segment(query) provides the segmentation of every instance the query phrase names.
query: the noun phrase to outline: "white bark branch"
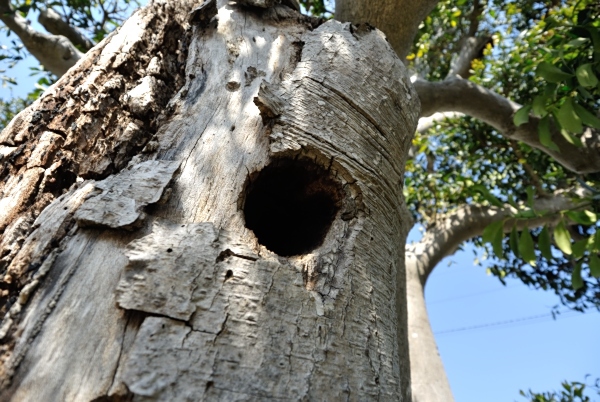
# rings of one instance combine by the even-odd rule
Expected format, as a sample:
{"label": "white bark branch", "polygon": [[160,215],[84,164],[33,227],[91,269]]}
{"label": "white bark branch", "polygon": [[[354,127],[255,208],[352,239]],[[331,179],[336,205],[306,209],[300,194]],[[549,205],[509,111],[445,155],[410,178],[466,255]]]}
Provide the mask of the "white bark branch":
{"label": "white bark branch", "polygon": [[0,20],[12,31],[20,38],[23,44],[27,49],[47,70],[60,77],[82,57],[82,54],[65,36],[45,34],[34,30],[29,24],[26,19],[14,12],[10,4],[9,0],[0,0]]}
{"label": "white bark branch", "polygon": [[421,283],[424,285],[429,275],[440,261],[445,257],[453,254],[463,242],[482,234],[484,229],[491,223],[506,219],[504,231],[509,232],[515,224],[518,230],[539,227],[545,224],[555,222],[559,217],[558,212],[563,210],[581,207],[584,203],[574,201],[562,194],[558,194],[551,197],[538,199],[534,203],[534,211],[545,212],[541,217],[529,219],[522,219],[510,218],[517,210],[508,205],[504,208],[482,206],[478,205],[466,205],[461,207],[456,211],[436,221],[435,226],[428,229],[420,241],[406,246],[407,267],[412,266],[416,267]]}
{"label": "white bark branch", "polygon": [[435,113],[430,116],[420,118],[418,124],[417,128],[417,132],[422,133],[433,127],[438,123],[445,120],[454,118],[463,117],[464,115],[463,113],[455,112],[442,112],[438,113]]}
{"label": "white bark branch", "polygon": [[86,51],[90,49],[94,46],[94,42],[89,39],[81,32],[77,28],[72,26],[63,20],[61,16],[52,9],[48,8],[40,11],[38,22],[51,34],[64,36],[71,41],[74,45],[79,46]]}
{"label": "white bark branch", "polygon": [[421,100],[422,110],[422,116],[429,116],[437,112],[461,112],[478,119],[492,126],[507,138],[521,141],[548,154],[568,169],[578,173],[592,173],[600,171],[600,137],[596,130],[586,129],[581,137],[582,147],[575,146],[567,141],[557,130],[553,128],[552,139],[560,151],[551,150],[540,143],[538,132],[539,119],[530,115],[529,122],[518,127],[513,124],[513,115],[522,106],[505,98],[494,92],[467,80],[458,78],[451,78],[440,82],[430,82],[423,80],[417,80],[414,84]]}
{"label": "white bark branch", "polygon": [[424,285],[420,282],[415,264],[416,260],[407,261],[406,269],[407,289],[408,319],[409,343],[412,401],[417,402],[455,402],[450,386],[437,346],[428,315],[424,294]]}

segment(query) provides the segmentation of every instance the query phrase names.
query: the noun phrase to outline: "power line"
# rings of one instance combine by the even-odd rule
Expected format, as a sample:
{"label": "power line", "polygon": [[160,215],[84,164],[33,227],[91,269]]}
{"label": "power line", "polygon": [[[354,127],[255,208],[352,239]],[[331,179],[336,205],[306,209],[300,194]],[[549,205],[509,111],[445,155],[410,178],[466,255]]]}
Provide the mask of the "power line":
{"label": "power line", "polygon": [[[565,318],[575,316],[579,314],[586,314],[588,311],[582,313],[575,311],[572,310],[564,312],[559,312],[556,314],[549,313],[513,319],[477,325],[469,326],[434,332],[434,335],[439,335],[457,332],[479,329],[494,327],[505,325],[516,324],[514,323],[521,325],[533,320],[537,320],[547,318],[551,318],[554,320],[560,318]],[[539,322],[548,321],[548,320],[539,321]]]}

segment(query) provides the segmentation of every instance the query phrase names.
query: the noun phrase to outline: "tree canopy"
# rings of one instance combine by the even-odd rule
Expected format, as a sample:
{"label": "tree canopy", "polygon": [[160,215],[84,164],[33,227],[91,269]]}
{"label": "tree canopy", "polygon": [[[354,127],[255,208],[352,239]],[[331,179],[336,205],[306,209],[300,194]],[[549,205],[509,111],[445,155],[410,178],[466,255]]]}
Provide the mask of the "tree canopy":
{"label": "tree canopy", "polygon": [[[577,309],[599,306],[600,234],[597,229],[600,188],[598,172],[577,172],[562,165],[547,153],[526,143],[507,138],[497,129],[469,116],[448,116],[418,134],[415,140],[416,155],[408,167],[406,194],[418,222],[429,226],[461,205],[482,205],[503,209],[509,204],[514,210],[503,219],[487,226],[482,236],[472,240],[476,246],[486,246],[495,259],[490,271],[501,280],[511,275],[535,287],[555,290],[564,304]],[[440,2],[436,9],[422,24],[412,52],[408,57],[411,66],[427,80],[440,80],[458,71],[472,82],[524,106],[513,115],[515,126],[521,126],[535,119],[540,143],[547,148],[561,152],[551,139],[550,126],[572,145],[582,147],[580,136],[585,132],[596,141],[600,121],[597,116],[600,88],[597,77],[600,73],[599,5],[594,1],[563,2],[551,1],[487,2],[460,1],[456,2]],[[471,40],[479,47],[467,70],[459,71],[456,67],[460,46]],[[557,194],[567,194],[572,203],[568,208],[549,210],[536,205],[536,200],[556,199]]]}

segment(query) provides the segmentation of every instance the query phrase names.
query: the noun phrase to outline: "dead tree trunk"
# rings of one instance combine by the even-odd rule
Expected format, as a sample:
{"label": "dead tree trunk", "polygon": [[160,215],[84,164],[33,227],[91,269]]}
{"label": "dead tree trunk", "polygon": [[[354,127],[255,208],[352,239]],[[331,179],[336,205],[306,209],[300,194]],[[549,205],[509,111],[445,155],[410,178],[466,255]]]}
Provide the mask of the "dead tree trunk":
{"label": "dead tree trunk", "polygon": [[410,400],[404,261],[405,236],[410,224],[402,196],[403,166],[419,112],[419,102],[402,65],[380,32],[369,27],[311,20],[284,6],[260,9],[255,5],[206,3],[198,9],[185,2],[155,1],[95,48],[40,99],[20,115],[0,134],[2,261],[2,400],[207,400],[252,401],[280,398],[286,400]]}

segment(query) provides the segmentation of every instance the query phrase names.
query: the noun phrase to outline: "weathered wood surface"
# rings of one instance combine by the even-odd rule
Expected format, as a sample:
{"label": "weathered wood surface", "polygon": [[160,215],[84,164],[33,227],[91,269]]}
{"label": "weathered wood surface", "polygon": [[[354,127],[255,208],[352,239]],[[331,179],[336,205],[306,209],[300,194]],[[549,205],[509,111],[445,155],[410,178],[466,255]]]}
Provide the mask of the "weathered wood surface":
{"label": "weathered wood surface", "polygon": [[[149,17],[148,13],[177,13],[157,2],[92,52],[99,71],[124,57],[135,60],[140,76],[135,82],[110,82],[122,95],[114,99],[112,126],[99,121],[92,131],[71,129],[73,121],[54,123],[53,133],[67,133],[64,143],[50,135],[38,137],[51,149],[69,144],[95,144],[70,151],[79,158],[75,175],[87,179],[56,200],[48,199],[40,211],[25,212],[27,192],[4,187],[5,196],[18,202],[4,218],[11,229],[19,218],[37,222],[21,229],[23,256],[18,250],[5,253],[10,280],[28,294],[3,324],[3,400],[98,400],[105,397],[156,400],[410,400],[403,256],[408,217],[402,199],[403,166],[418,114],[418,101],[403,67],[379,31],[331,21],[321,25],[282,6],[261,11],[222,3],[217,15],[192,29],[185,59],[185,82],[166,106],[155,100],[174,88],[156,70],[157,60],[138,46],[162,35],[156,21],[187,21],[188,16]],[[266,249],[246,227],[242,208],[249,177],[280,157],[307,159],[324,167],[343,189],[342,206],[320,246],[307,254],[283,258]],[[0,135],[4,147],[34,143],[35,111],[58,94],[60,84]],[[85,109],[104,97],[94,91],[84,105],[72,100],[81,89],[63,94],[65,104]],[[131,140],[111,154],[100,139],[110,137],[113,144]],[[34,191],[42,172],[29,168],[33,177],[24,188]],[[155,134],[124,134],[143,131],[156,126]],[[156,183],[141,179],[156,172]],[[59,150],[45,164],[57,163]],[[139,34],[121,36],[128,28]]]}

